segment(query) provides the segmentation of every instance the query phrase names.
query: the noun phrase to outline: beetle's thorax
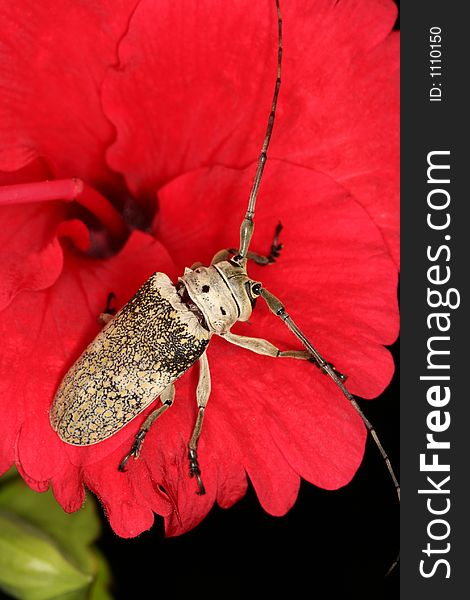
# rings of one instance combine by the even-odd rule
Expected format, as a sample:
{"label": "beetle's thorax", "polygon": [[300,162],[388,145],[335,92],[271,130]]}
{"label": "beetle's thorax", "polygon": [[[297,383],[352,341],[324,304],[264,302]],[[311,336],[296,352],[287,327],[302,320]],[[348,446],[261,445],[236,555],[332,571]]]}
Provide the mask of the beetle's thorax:
{"label": "beetle's thorax", "polygon": [[245,269],[228,261],[223,261],[208,267],[200,266],[193,270],[186,268],[183,276],[179,279],[184,285],[191,299],[203,315],[209,329],[213,333],[223,333],[228,332],[236,321],[246,321],[250,318],[254,302],[251,292],[251,287],[254,283],[248,276]]}

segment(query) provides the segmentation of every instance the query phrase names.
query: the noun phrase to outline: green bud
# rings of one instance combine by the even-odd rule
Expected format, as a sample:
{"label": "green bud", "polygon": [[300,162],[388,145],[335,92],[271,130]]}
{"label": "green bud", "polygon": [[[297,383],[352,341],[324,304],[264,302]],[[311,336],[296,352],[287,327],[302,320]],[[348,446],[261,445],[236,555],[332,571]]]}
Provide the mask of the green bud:
{"label": "green bud", "polygon": [[61,551],[51,538],[39,529],[7,511],[1,510],[0,515],[0,587],[14,597],[23,600],[44,600],[56,597],[84,588],[90,584],[92,577],[79,571]]}

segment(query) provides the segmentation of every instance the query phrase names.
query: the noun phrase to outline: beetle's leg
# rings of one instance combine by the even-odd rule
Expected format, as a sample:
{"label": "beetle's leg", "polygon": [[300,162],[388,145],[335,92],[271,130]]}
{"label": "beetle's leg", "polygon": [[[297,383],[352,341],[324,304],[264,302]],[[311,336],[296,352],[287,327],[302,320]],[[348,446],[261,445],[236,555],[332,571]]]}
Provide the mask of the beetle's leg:
{"label": "beetle's leg", "polygon": [[160,398],[162,405],[152,412],[150,414],[146,419],[139,430],[129,453],[124,457],[119,466],[119,471],[123,472],[126,470],[125,465],[131,456],[135,459],[137,459],[139,455],[146,435],[155,420],[173,404],[175,393],[175,389],[173,384],[171,384],[166,388],[164,389],[160,396]]}
{"label": "beetle's leg", "polygon": [[[274,263],[279,256],[283,246],[278,240],[283,225],[279,222],[276,227],[273,241],[271,245],[270,253],[266,256],[253,252],[247,252],[247,259],[255,262],[255,263],[263,266]],[[210,264],[215,264],[227,260],[229,257],[237,254],[238,250],[233,248],[220,250],[213,258]]]}
{"label": "beetle's leg", "polygon": [[283,243],[279,243],[279,235],[283,227],[280,221],[276,226],[273,241],[271,245],[270,252],[267,256],[260,255],[251,251],[247,252],[247,256],[248,260],[253,260],[256,264],[263,265],[274,263],[279,256],[281,251],[283,247]]}
{"label": "beetle's leg", "polygon": [[104,325],[108,323],[113,317],[116,313],[116,307],[111,306],[116,297],[113,291],[108,294],[106,305],[103,312],[98,316],[98,322]]}
{"label": "beetle's leg", "polygon": [[198,412],[196,422],[190,439],[188,455],[190,466],[190,477],[196,477],[199,489],[198,494],[202,495],[206,493],[201,479],[201,471],[198,463],[197,450],[198,441],[201,433],[205,407],[209,398],[211,389],[211,384],[210,373],[206,353],[205,351],[199,360],[200,369],[199,378],[197,389],[197,398]]}
{"label": "beetle's leg", "polygon": [[[229,332],[220,335],[229,342],[259,354],[274,357],[281,357],[302,359],[311,362],[321,369],[326,374],[318,360],[312,354],[306,350],[292,350],[282,351],[265,339],[242,336]],[[332,363],[327,363],[324,360],[324,364],[328,364],[331,368],[338,376],[342,382],[346,381],[347,376],[339,372]]]}
{"label": "beetle's leg", "polygon": [[305,350],[292,350],[282,351],[268,341],[264,339],[237,335],[230,332],[221,335],[221,337],[231,343],[259,354],[274,357],[278,357],[295,358],[305,360],[310,360],[311,356],[309,352]]}

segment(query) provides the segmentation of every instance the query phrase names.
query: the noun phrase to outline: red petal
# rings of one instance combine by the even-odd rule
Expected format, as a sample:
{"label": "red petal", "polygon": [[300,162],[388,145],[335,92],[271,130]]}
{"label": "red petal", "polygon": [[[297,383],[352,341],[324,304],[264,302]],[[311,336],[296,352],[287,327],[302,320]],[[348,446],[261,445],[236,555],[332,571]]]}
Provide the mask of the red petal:
{"label": "red petal", "polygon": [[[103,309],[109,290],[115,291],[119,304],[124,303],[157,267],[174,275],[174,267],[163,248],[149,236],[135,232],[123,251],[112,259],[95,261],[78,257],[68,253],[65,267],[58,281],[51,288],[36,292],[22,292],[0,315],[0,335],[4,341],[0,356],[0,392],[4,429],[0,442],[0,467],[3,471],[15,460],[26,481],[35,489],[43,491],[51,480],[57,498],[67,511],[77,510],[83,502],[83,480],[102,498],[114,520],[113,525],[121,534],[134,535],[144,522],[149,526],[148,514],[154,509],[165,515],[169,512],[168,503],[150,484],[145,485],[145,476],[138,484],[121,475],[120,479],[113,476],[118,467],[107,457],[115,451],[123,457],[123,439],[127,448],[134,431],[122,432],[103,444],[87,448],[76,448],[61,442],[49,424],[49,408],[58,383],[70,365],[100,328],[95,319]],[[124,518],[126,501],[129,509],[133,503],[136,514],[147,513],[146,521],[122,523],[119,516]],[[139,495],[135,488],[140,486],[141,491]]]}
{"label": "red petal", "polygon": [[57,279],[62,269],[63,261],[62,249],[55,235],[58,224],[63,217],[64,205],[59,202],[49,203],[47,211],[43,206],[36,204],[25,204],[20,207],[14,206],[0,207],[2,226],[0,233],[0,246],[2,250],[2,259],[0,263],[0,310],[8,305],[16,294],[22,290],[41,290],[51,286]]}
{"label": "red petal", "polygon": [[37,157],[45,158],[56,177],[81,176],[90,183],[119,186],[118,180],[104,162],[104,152],[114,135],[113,129],[102,113],[99,92],[106,71],[116,60],[117,45],[127,27],[129,18],[136,4],[136,0],[103,1],[98,3],[49,0],[39,3],[28,0],[13,3],[3,3],[0,15],[2,42],[0,53],[0,86],[2,90],[0,101],[0,169],[7,171],[19,169]]}
{"label": "red petal", "polygon": [[[275,6],[262,3],[215,4],[211,2],[199,3],[197,9],[179,3],[142,1],[138,7],[120,49],[120,68],[110,72],[103,89],[105,111],[117,128],[117,140],[107,154],[111,167],[122,173],[134,194],[152,195],[161,184],[186,171],[213,163],[242,168],[258,157],[264,136],[275,81],[277,37]],[[356,196],[382,230],[392,255],[398,263],[398,58],[398,35],[389,35],[396,16],[396,7],[390,0],[316,0],[308,4],[288,3],[282,6],[284,63],[277,117],[270,152],[271,156],[322,171],[340,182]]]}
{"label": "red petal", "polygon": [[[63,274],[51,288],[36,293],[22,292],[0,315],[0,336],[9,342],[2,350],[0,368],[0,397],[5,405],[6,433],[0,441],[0,454],[5,468],[14,457],[30,486],[43,490],[51,480],[56,497],[67,510],[76,510],[84,499],[82,481],[100,497],[114,530],[122,536],[133,536],[152,525],[154,511],[166,517],[167,534],[174,535],[192,528],[208,513],[214,501],[228,507],[245,493],[247,472],[265,509],[273,514],[284,514],[296,499],[300,476],[331,490],[350,481],[362,457],[365,433],[361,420],[336,387],[309,363],[258,357],[215,338],[207,351],[214,385],[198,450],[207,496],[196,496],[197,484],[188,477],[187,445],[196,416],[195,386],[198,369],[194,369],[177,384],[175,405],[150,430],[139,461],[130,463],[127,474],[118,473],[117,466],[129,449],[135,433],[148,411],[107,441],[87,448],[71,447],[60,441],[49,425],[48,411],[54,391],[64,372],[98,330],[95,320],[110,290],[116,291],[121,305],[156,268],[175,278],[177,271],[160,244],[137,232],[118,256],[105,261],[93,261],[68,254]],[[269,247],[274,226],[280,217],[285,225],[282,240],[286,248],[277,264],[267,269],[253,268],[252,275],[282,297],[295,319],[327,358],[349,375],[351,391],[371,397],[383,390],[394,368],[382,344],[391,342],[396,334],[396,273],[380,233],[365,211],[332,180],[313,171],[271,161],[261,192],[254,248]],[[253,174],[253,166],[245,172],[217,168],[190,173],[168,184],[163,191],[158,230],[182,266],[200,258],[207,261],[216,249],[237,243],[239,226]],[[298,344],[260,302],[250,324],[239,325],[238,332],[264,337],[287,349]]]}
{"label": "red petal", "polygon": [[[6,306],[18,292],[24,289],[33,290],[45,289],[54,283],[61,271],[63,260],[62,251],[55,237],[56,224],[63,218],[63,208],[60,203],[50,203],[46,210],[34,204],[23,204],[20,208],[16,206],[0,206],[0,214],[2,225],[0,233],[1,258],[0,263],[0,310]],[[42,161],[33,161],[25,169],[11,173],[0,173],[0,186],[10,185],[49,178],[49,173]]]}
{"label": "red petal", "polygon": [[[285,225],[281,237],[285,247],[277,264],[267,268],[250,266],[251,277],[261,281],[284,301],[291,315],[323,355],[349,376],[348,385],[352,392],[363,397],[374,397],[382,392],[393,374],[393,361],[383,345],[392,343],[397,335],[396,271],[380,233],[367,214],[347,193],[328,178],[310,170],[271,161],[263,181],[256,218],[256,233],[252,248],[261,252],[268,250],[278,219]],[[350,480],[362,457],[365,434],[361,419],[336,387],[311,365],[289,360],[275,362],[214,340],[208,349],[213,385],[204,432],[206,459],[229,473],[224,463],[241,461],[252,480],[265,510],[279,515],[289,509],[297,494],[298,475],[328,489],[339,487]],[[254,166],[242,173],[222,168],[202,169],[176,179],[161,190],[161,209],[157,217],[157,233],[181,267],[200,259],[207,265],[216,250],[238,244],[239,228],[254,170]],[[243,334],[268,339],[283,349],[299,347],[290,332],[259,302],[250,323],[238,325],[235,330]],[[226,484],[218,499],[229,504],[240,488],[240,479],[234,467],[234,487]]]}
{"label": "red petal", "polygon": [[105,226],[116,243],[121,243],[128,236],[128,230],[121,216],[107,199],[77,178],[63,180],[24,182],[0,187],[0,212],[4,226],[0,238],[0,244],[4,257],[0,264],[0,309],[7,306],[14,296],[22,290],[31,290],[35,291],[47,288],[54,283],[62,270],[63,256],[57,237],[66,237],[74,241],[77,247],[84,251],[89,250],[91,240],[89,231],[83,222],[75,220],[63,221],[66,214],[66,202],[76,201]]}
{"label": "red petal", "polygon": [[123,537],[133,537],[150,528],[154,520],[153,511],[165,516],[172,511],[172,507],[158,488],[158,484],[152,480],[146,461],[142,459],[133,464],[131,469],[125,474],[118,471],[117,466],[129,449],[133,438],[129,438],[126,444],[108,456],[103,460],[89,465],[84,469],[86,485],[99,497],[111,526],[117,534]]}
{"label": "red petal", "polygon": [[[292,506],[298,494],[299,475],[323,488],[334,489],[346,484],[355,472],[362,458],[365,435],[361,421],[335,389],[308,365],[300,361],[278,361],[274,366],[272,359],[246,352],[223,342],[215,343],[209,356],[213,372],[214,392],[207,411],[207,422],[211,419],[216,423],[222,423],[236,437],[244,465],[253,483],[263,507],[271,514],[282,515]],[[219,454],[225,453],[224,436],[212,442],[220,448]],[[226,363],[232,365],[231,370],[226,367]]]}

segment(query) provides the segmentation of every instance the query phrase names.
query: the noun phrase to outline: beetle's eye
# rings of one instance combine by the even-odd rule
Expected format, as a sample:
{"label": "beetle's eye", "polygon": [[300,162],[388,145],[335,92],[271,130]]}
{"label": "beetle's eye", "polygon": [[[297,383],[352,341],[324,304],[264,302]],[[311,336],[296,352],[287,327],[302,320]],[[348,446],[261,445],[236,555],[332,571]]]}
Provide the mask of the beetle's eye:
{"label": "beetle's eye", "polygon": [[261,285],[262,284],[257,283],[253,283],[249,281],[246,281],[244,285],[249,299],[251,303],[252,308],[254,308],[256,301],[256,300],[260,293]]}

